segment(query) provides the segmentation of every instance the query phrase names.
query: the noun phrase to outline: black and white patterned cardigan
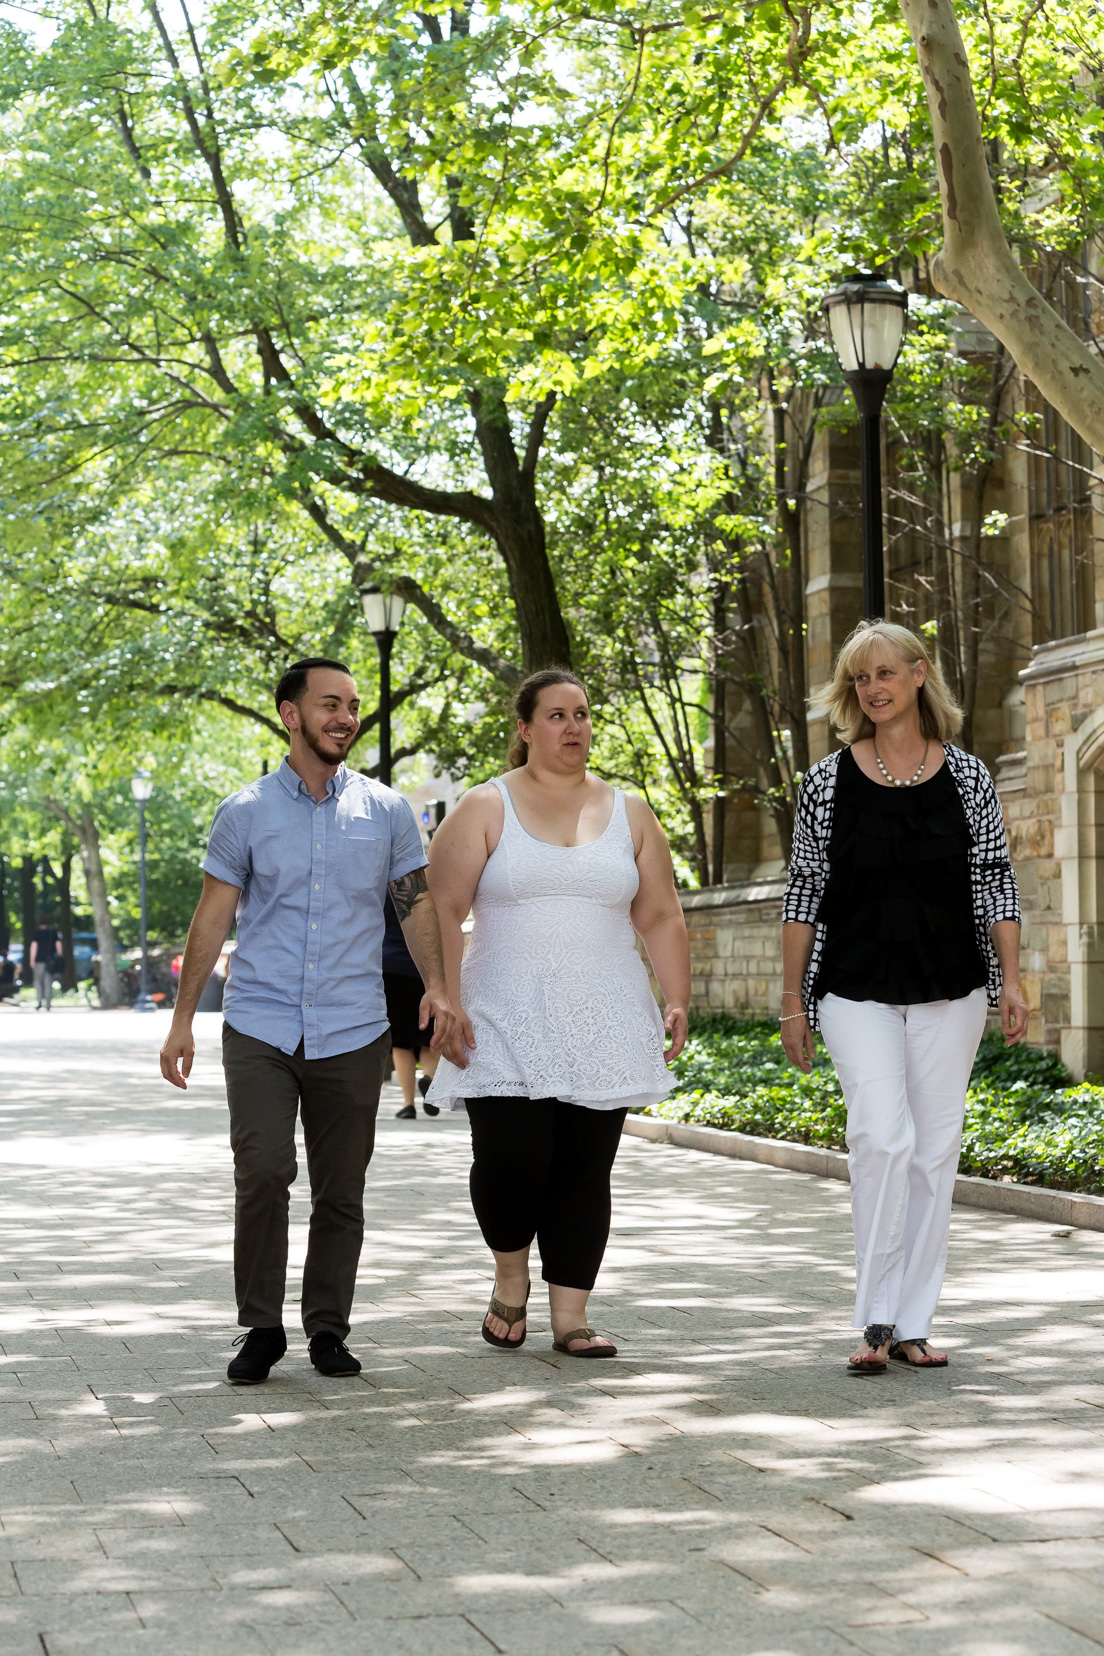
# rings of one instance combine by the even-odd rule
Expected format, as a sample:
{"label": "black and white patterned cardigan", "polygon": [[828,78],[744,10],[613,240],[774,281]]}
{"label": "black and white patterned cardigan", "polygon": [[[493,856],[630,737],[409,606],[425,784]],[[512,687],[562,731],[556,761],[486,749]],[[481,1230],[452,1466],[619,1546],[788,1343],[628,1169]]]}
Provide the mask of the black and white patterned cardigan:
{"label": "black and white patterned cardigan", "polygon": [[[987,994],[989,1006],[997,1007],[1001,985],[1001,972],[990,934],[991,925],[1002,920],[1021,921],[1017,881],[1009,860],[1002,810],[992,779],[983,762],[948,742],[944,745],[945,759],[963,804],[972,844],[969,857],[974,916],[978,944],[988,968]],[[816,925],[816,934],[812,954],[803,982],[803,999],[813,1027],[817,1027],[817,1011],[812,992],[824,946],[824,927],[816,922],[829,874],[828,851],[832,827],[836,782],[842,748],[814,764],[801,780],[788,878],[783,904],[783,921]]]}

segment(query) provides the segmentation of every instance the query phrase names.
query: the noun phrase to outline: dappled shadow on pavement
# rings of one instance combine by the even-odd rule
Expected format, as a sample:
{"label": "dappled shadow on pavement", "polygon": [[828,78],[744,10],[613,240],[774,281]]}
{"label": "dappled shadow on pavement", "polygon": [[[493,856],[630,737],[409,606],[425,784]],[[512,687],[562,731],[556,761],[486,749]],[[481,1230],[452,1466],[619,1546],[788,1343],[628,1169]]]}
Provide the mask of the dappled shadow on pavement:
{"label": "dappled shadow on pavement", "polygon": [[[324,1381],[309,1367],[301,1334],[267,1386],[233,1390],[223,1379],[233,1326],[229,1264],[232,1189],[214,1017],[205,1022],[193,1089],[175,1096],[155,1073],[160,1020],[117,1015],[0,1022],[4,1274],[0,1321],[0,1644],[7,1656],[210,1651],[509,1653],[832,1653],[894,1648],[978,1656],[1057,1656],[1104,1646],[1104,1389],[1100,1377],[1104,1237],[958,1209],[939,1338],[953,1353],[951,1370],[863,1379],[846,1374],[850,1246],[845,1187],[754,1165],[626,1140],[616,1168],[615,1230],[593,1317],[622,1347],[619,1360],[590,1365],[554,1354],[538,1288],[526,1347],[502,1354],[478,1339],[490,1282],[467,1200],[464,1120],[395,1122],[387,1104],[368,1188],[368,1227],[351,1343],[365,1362],[360,1380]],[[301,1261],[307,1203],[303,1173],[293,1196],[293,1261]]]}

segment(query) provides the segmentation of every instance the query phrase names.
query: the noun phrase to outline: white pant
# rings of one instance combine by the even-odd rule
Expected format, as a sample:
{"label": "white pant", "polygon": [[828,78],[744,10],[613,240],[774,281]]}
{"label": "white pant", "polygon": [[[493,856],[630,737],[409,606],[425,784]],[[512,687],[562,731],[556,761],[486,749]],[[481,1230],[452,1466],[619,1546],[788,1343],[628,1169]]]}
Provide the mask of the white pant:
{"label": "white pant", "polygon": [[927,1337],[944,1278],[966,1090],[986,1016],[986,992],[980,988],[960,999],[908,1006],[852,1001],[828,994],[819,1003],[820,1028],[839,1077],[847,1107],[847,1138],[857,1278],[854,1326],[895,1325],[899,1340]]}

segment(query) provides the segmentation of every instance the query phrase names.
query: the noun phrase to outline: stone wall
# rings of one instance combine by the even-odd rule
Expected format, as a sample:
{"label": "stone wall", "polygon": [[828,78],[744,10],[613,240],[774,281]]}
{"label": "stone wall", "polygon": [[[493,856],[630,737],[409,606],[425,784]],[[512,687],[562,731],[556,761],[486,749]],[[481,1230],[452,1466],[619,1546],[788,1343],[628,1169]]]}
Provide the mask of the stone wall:
{"label": "stone wall", "polygon": [[1020,675],[1025,691],[1026,735],[1024,753],[1007,757],[998,764],[998,781],[1023,901],[1025,988],[1033,1013],[1029,1039],[1056,1048],[1076,1076],[1104,1070],[1104,629],[1037,647],[1030,667]]}
{"label": "stone wall", "polygon": [[724,1011],[740,1018],[777,1014],[781,988],[780,929],[784,880],[745,881],[680,894],[689,932],[693,978],[692,1008],[696,1011]]}

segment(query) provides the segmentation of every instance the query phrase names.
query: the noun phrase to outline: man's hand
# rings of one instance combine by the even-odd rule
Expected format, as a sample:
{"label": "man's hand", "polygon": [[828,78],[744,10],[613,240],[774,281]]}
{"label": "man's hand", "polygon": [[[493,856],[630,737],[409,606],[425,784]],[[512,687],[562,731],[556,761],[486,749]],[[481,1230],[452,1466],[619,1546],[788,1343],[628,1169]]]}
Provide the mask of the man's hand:
{"label": "man's hand", "polygon": [[444,990],[427,989],[420,1003],[419,1028],[425,1030],[431,1018],[434,1022],[434,1032],[429,1049],[441,1053],[459,1068],[466,1068],[468,1063],[467,1050],[475,1051],[476,1042],[470,1021],[462,1008],[455,1010]]}
{"label": "man's hand", "polygon": [[179,1028],[173,1026],[160,1052],[160,1066],[163,1077],[173,1085],[183,1090],[187,1090],[187,1081],[193,1064],[195,1045],[190,1026]]}
{"label": "man's hand", "polygon": [[664,1010],[663,1025],[668,1037],[668,1043],[664,1052],[664,1062],[669,1064],[679,1056],[684,1048],[688,1035],[688,1011],[685,1006],[669,1002]]}
{"label": "man's hand", "polygon": [[999,1006],[1002,1030],[1007,1047],[1018,1043],[1025,1038],[1028,1025],[1029,1010],[1023,995],[1019,983],[1005,983],[1000,991]]}

